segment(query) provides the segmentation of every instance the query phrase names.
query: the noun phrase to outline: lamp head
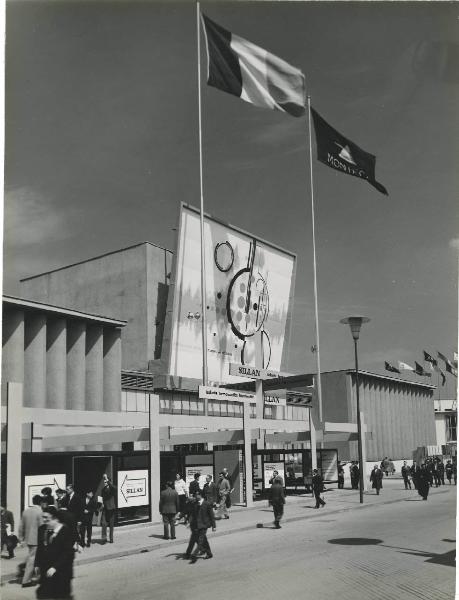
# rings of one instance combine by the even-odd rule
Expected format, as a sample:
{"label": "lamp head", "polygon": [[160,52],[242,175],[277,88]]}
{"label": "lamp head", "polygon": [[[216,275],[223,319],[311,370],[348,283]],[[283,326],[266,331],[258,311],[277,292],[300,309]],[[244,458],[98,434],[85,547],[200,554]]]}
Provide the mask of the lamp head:
{"label": "lamp head", "polygon": [[358,340],[361,327],[362,324],[370,321],[370,319],[366,317],[358,316],[351,316],[340,320],[341,323],[349,325],[351,330],[352,335],[354,340]]}

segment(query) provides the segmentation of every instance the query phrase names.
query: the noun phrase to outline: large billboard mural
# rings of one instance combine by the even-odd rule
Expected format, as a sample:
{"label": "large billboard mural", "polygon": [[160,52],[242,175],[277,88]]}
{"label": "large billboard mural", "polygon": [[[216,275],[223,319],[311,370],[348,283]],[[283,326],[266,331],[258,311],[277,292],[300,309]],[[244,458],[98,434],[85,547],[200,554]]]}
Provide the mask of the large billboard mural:
{"label": "large billboard mural", "polygon": [[[207,356],[209,382],[220,383],[242,381],[237,377],[229,375],[229,363],[237,363],[280,371],[282,358],[288,332],[296,259],[295,255],[287,252],[231,226],[223,224],[206,216],[204,223],[206,278]],[[169,373],[174,376],[200,379],[202,375],[201,290],[200,218],[197,209],[183,205],[180,216],[175,271]]]}

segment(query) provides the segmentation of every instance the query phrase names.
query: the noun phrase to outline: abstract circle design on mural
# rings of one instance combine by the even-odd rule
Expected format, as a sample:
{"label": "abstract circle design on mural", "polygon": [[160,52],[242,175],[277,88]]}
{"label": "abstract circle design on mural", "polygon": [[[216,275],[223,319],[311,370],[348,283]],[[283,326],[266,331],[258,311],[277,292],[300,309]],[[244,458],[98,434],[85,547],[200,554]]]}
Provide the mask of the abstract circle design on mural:
{"label": "abstract circle design on mural", "polygon": [[214,251],[214,260],[217,267],[220,271],[225,272],[229,271],[233,265],[234,261],[234,251],[231,245],[228,241],[224,241],[216,244]]}

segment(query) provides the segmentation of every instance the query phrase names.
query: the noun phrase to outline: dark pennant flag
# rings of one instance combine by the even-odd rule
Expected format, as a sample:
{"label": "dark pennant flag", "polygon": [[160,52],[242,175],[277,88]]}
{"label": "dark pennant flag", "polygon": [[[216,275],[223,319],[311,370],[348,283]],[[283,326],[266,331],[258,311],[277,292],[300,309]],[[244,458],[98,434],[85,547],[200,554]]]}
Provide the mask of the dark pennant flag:
{"label": "dark pennant flag", "polygon": [[424,350],[423,352],[425,361],[431,363],[434,367],[438,365],[437,360],[436,360],[428,353]]}
{"label": "dark pennant flag", "polygon": [[445,367],[446,371],[455,376],[455,377],[459,376],[457,375],[457,371],[448,361],[446,364],[445,362]]}
{"label": "dark pennant flag", "polygon": [[400,375],[401,371],[399,369],[389,363],[390,362],[385,361],[385,369],[390,372],[399,373]]}
{"label": "dark pennant flag", "polygon": [[315,110],[311,108],[311,113],[313,117],[316,139],[318,160],[331,168],[353,176],[367,180],[373,186],[383,194],[388,195],[386,188],[375,180],[375,169],[376,157],[362,149],[330,126]]}
{"label": "dark pennant flag", "polygon": [[418,375],[422,376],[431,377],[431,373],[426,372],[421,365],[417,362],[415,362],[415,373]]}

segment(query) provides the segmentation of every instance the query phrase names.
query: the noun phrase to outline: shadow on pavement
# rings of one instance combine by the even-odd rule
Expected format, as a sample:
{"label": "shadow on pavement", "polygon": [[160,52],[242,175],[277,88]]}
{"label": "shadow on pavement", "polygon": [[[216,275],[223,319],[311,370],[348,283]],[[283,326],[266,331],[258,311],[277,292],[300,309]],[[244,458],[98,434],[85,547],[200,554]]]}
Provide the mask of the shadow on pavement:
{"label": "shadow on pavement", "polygon": [[328,543],[334,544],[345,545],[375,545],[382,544],[383,540],[371,538],[337,538],[328,540]]}

